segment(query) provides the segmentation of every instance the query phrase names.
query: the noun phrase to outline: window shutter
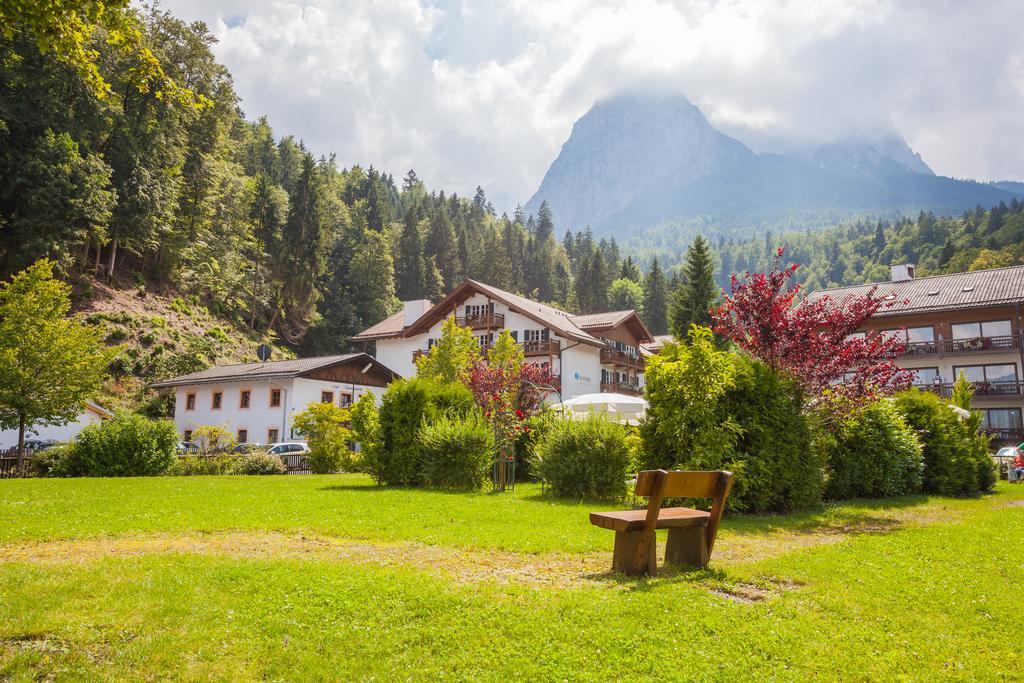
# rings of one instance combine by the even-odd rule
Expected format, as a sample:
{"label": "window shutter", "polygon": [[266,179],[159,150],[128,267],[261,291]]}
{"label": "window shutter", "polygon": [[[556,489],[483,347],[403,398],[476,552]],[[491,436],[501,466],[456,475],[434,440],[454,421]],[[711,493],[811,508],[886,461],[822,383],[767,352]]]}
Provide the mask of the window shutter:
{"label": "window shutter", "polygon": [[514,341],[518,342],[518,330],[510,330],[510,335]]}
{"label": "window shutter", "polygon": [[541,341],[549,341],[550,337],[550,330],[546,328],[544,328],[541,332]]}

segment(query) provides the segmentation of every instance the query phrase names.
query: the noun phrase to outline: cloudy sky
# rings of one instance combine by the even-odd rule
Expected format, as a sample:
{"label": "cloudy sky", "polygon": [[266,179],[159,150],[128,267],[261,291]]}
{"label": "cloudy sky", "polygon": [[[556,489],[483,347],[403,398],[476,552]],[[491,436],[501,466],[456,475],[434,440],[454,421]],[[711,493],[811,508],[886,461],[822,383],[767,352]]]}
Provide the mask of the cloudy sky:
{"label": "cloudy sky", "polygon": [[985,180],[1024,177],[1024,2],[944,0],[731,0],[711,1],[495,0],[488,2],[420,2],[416,0],[162,0],[161,5],[183,19],[205,21],[218,39],[217,57],[231,70],[247,116],[268,115],[277,132],[300,136],[315,153],[337,152],[339,164],[372,164],[399,177],[412,167],[431,186],[470,194],[479,183],[501,210],[528,200],[577,119],[596,101],[630,88],[685,93],[717,126],[757,147],[767,140],[802,138],[819,141],[894,125],[937,173]]}

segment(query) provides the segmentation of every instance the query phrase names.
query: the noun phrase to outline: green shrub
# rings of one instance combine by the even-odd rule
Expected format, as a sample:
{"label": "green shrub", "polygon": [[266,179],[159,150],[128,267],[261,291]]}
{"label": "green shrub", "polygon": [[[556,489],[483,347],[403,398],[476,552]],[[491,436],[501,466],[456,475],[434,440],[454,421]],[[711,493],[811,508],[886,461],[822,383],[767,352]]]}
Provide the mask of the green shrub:
{"label": "green shrub", "polygon": [[422,423],[432,421],[443,415],[466,416],[475,409],[472,393],[460,384],[440,384],[434,380],[414,378],[394,381],[384,394],[379,415],[380,423],[380,456],[374,476],[381,482],[393,485],[417,485],[422,483],[422,469],[417,433]]}
{"label": "green shrub", "polygon": [[353,437],[359,450],[356,455],[357,470],[371,474],[379,480],[379,473],[381,469],[381,440],[380,417],[375,398],[373,394],[365,393],[355,404],[351,409],[351,426]]}
{"label": "green shrub", "polygon": [[268,475],[285,474],[287,469],[281,458],[275,455],[267,453],[256,453],[256,454],[241,456],[234,464],[231,470],[230,474],[247,475]]}
{"label": "green shrub", "polygon": [[994,462],[989,453],[989,437],[979,431],[980,421],[977,413],[964,420],[937,395],[914,388],[898,394],[895,399],[896,406],[909,426],[916,431],[923,446],[924,469],[923,476],[923,487],[926,492],[947,495],[960,495],[991,491],[997,478]]}
{"label": "green shrub", "polygon": [[214,456],[198,456],[194,455],[178,456],[168,472],[172,476],[187,476],[220,475],[233,474],[237,463],[246,456],[224,453]]}
{"label": "green shrub", "polygon": [[165,474],[174,463],[178,437],[174,423],[167,420],[150,420],[133,413],[119,412],[109,419],[97,424],[87,426],[78,435],[62,470],[62,474],[69,476],[151,476]]}
{"label": "green shrub", "polygon": [[66,472],[68,460],[71,456],[72,445],[66,444],[45,449],[36,453],[29,459],[27,464],[33,475],[40,477],[52,477],[67,476]]}
{"label": "green shrub", "polygon": [[464,417],[443,415],[422,425],[417,436],[421,452],[421,475],[424,483],[431,487],[455,489],[479,489],[489,480],[496,452],[493,428],[477,410]]}
{"label": "green shrub", "polygon": [[708,329],[694,328],[688,345],[672,345],[648,362],[646,371],[647,417],[640,429],[643,441],[642,469],[730,470],[737,476],[729,501],[729,507],[754,512],[804,509],[820,503],[824,482],[824,461],[822,451],[812,449],[811,419],[802,410],[803,398],[796,384],[755,359],[718,349]]}
{"label": "green shrub", "polygon": [[826,494],[832,498],[878,498],[912,494],[922,491],[922,463],[921,446],[914,432],[905,422],[891,400],[883,399],[858,410],[842,419],[832,430],[821,435],[820,447],[827,453],[830,475]]}
{"label": "green shrub", "polygon": [[540,440],[532,464],[533,470],[554,495],[562,497],[614,499],[623,498],[627,491],[627,476],[635,469],[630,454],[626,427],[609,421],[603,415],[593,414],[582,420],[559,419],[552,422]]}
{"label": "green shrub", "polygon": [[328,403],[311,403],[305,410],[295,416],[294,426],[306,435],[310,449],[307,460],[313,473],[320,474],[332,473],[344,469],[350,471],[354,470],[355,454],[350,448],[352,433],[346,426],[350,418],[350,411]]}

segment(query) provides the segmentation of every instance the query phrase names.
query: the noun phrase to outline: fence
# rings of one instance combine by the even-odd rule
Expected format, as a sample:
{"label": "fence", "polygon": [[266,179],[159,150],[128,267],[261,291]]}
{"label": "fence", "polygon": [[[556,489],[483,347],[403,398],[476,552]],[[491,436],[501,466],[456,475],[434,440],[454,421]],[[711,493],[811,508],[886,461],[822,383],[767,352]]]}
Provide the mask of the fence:
{"label": "fence", "polygon": [[27,476],[31,476],[31,459],[34,454],[30,451],[25,451],[23,462],[23,467],[19,470],[18,465],[17,448],[13,447],[6,450],[0,451],[0,479],[7,478],[19,478]]}

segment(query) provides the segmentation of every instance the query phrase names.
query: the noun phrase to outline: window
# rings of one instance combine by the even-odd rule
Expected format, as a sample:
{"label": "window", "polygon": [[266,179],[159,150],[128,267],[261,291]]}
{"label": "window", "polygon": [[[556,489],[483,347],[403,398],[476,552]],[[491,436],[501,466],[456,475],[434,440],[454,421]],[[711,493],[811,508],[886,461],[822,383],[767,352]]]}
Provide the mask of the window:
{"label": "window", "polygon": [[191,440],[193,432],[192,430],[184,430],[183,435],[183,440],[186,442],[192,441]]}
{"label": "window", "polygon": [[237,432],[237,443],[241,444],[248,442],[248,434],[247,429],[238,429]]}
{"label": "window", "polygon": [[321,391],[321,403],[333,404],[334,398],[334,393],[331,391]]}
{"label": "window", "polygon": [[934,327],[930,326],[924,326],[922,327],[915,327],[906,329],[908,343],[924,343],[935,341]]}
{"label": "window", "polygon": [[222,392],[214,392],[212,395],[212,409],[217,410],[221,409],[222,405]]}
{"label": "window", "polygon": [[268,429],[268,443],[272,444],[277,442],[279,433],[278,429],[273,429]]}
{"label": "window", "polygon": [[912,373],[912,381],[914,385],[923,386],[933,384],[939,372],[937,367],[924,367],[922,368],[907,369]]}
{"label": "window", "polygon": [[1008,337],[1012,334],[1010,320],[1002,320],[998,321],[977,322],[965,323],[958,323],[951,325],[953,340],[975,339],[981,337],[991,338],[992,337]]}
{"label": "window", "polygon": [[961,373],[972,383],[1015,383],[1017,379],[1017,370],[1015,364],[994,364],[990,365],[954,366],[954,377],[958,379]]}
{"label": "window", "polygon": [[270,407],[279,407],[281,404],[281,389],[275,389],[270,390]]}
{"label": "window", "polygon": [[186,401],[185,410],[194,410],[196,402],[196,393],[188,393],[186,396]]}
{"label": "window", "polygon": [[346,407],[352,404],[352,395],[348,393],[340,393],[340,403],[341,407]]}
{"label": "window", "polygon": [[1021,410],[1016,408],[1005,408],[1003,409],[990,409],[983,411],[983,419],[982,424],[985,429],[996,430],[1022,430],[1022,421]]}
{"label": "window", "polygon": [[493,343],[493,333],[487,333],[489,334],[478,335],[477,339],[481,349],[486,349],[491,347]]}
{"label": "window", "polygon": [[251,390],[242,390],[240,393],[240,409],[247,409],[250,407],[251,399]]}

